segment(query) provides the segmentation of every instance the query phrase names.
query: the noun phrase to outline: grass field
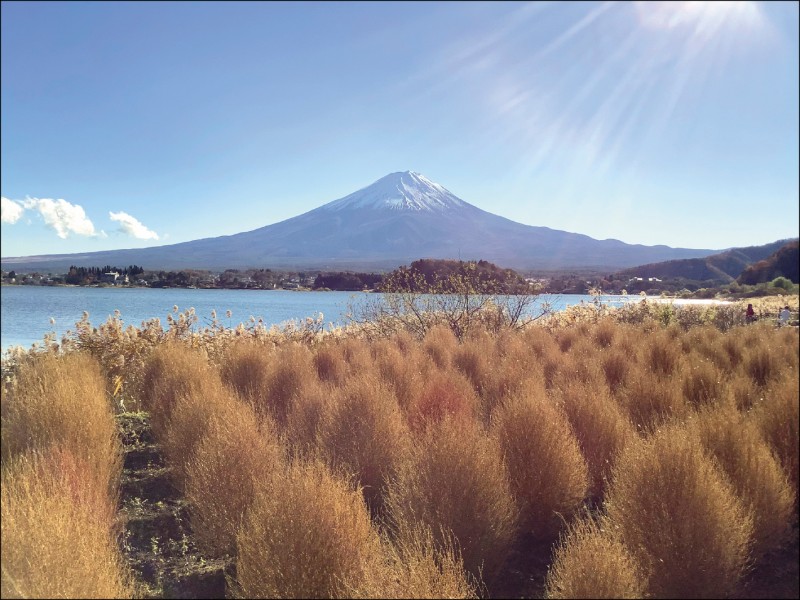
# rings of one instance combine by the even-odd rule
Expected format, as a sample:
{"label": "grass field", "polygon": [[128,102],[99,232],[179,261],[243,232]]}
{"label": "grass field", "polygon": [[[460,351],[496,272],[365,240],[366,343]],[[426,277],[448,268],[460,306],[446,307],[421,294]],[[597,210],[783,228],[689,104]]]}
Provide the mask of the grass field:
{"label": "grass field", "polygon": [[457,336],[434,316],[413,334],[402,325],[323,332],[316,328],[286,330],[195,328],[188,314],[163,331],[153,326],[123,329],[113,319],[96,330],[79,328],[73,340],[4,358],[2,409],[2,597],[196,597],[200,594],[234,597],[798,597],[798,327],[778,328],[767,318],[745,326],[743,305],[677,307],[644,302],[616,310],[589,304],[528,324],[477,319]]}

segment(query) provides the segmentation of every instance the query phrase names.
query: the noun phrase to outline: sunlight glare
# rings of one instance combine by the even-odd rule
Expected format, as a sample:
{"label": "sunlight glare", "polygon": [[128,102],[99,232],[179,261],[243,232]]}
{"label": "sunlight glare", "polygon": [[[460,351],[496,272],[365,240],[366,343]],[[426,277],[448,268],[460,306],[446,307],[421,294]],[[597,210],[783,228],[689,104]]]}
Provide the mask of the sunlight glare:
{"label": "sunlight glare", "polygon": [[640,1],[635,3],[637,15],[641,24],[655,29],[670,30],[678,28],[688,28],[693,29],[695,33],[711,36],[726,25],[745,26],[755,25],[760,21],[761,17],[758,7],[755,2],[749,1],[666,1],[644,2]]}

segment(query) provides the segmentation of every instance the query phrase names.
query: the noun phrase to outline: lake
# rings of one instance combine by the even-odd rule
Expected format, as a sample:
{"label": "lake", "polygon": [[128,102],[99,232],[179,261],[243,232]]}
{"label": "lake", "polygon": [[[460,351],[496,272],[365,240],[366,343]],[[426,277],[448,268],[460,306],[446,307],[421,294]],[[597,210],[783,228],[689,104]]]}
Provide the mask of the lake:
{"label": "lake", "polygon": [[[317,316],[321,311],[326,324],[345,325],[349,307],[380,295],[360,292],[322,292],[279,290],[232,290],[172,288],[164,289],[143,288],[3,286],[0,294],[1,310],[0,345],[3,351],[17,344],[28,348],[35,342],[41,342],[46,333],[55,331],[57,341],[79,321],[84,311],[89,313],[91,323],[96,327],[119,309],[123,323],[139,326],[143,321],[158,317],[166,328],[166,318],[176,304],[181,312],[193,307],[198,317],[198,325],[210,323],[212,310],[216,311],[218,319],[226,326],[236,327],[240,323],[248,323],[251,317],[262,318],[267,326]],[[567,306],[593,300],[590,296],[576,295],[548,295],[540,297],[540,302],[548,301],[555,310],[562,310]],[[601,301],[619,306],[627,300],[623,296],[604,296]],[[232,314],[230,319],[225,316],[229,309]]]}

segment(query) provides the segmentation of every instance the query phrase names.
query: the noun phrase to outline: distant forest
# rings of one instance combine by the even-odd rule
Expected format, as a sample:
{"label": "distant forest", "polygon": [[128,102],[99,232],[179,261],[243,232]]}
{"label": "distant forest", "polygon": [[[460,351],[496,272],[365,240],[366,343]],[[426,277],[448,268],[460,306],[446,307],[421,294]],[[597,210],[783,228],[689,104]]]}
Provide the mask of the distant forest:
{"label": "distant forest", "polygon": [[763,260],[749,266],[742,272],[738,279],[740,284],[754,285],[767,282],[779,277],[784,277],[795,283],[800,283],[800,242],[794,241],[782,247],[774,254]]}
{"label": "distant forest", "polygon": [[374,273],[359,273],[338,272],[334,273],[321,273],[314,279],[313,289],[320,289],[324,288],[337,291],[358,291],[374,289],[383,279],[383,275]]}
{"label": "distant forest", "polygon": [[412,262],[409,266],[402,266],[387,274],[338,272],[334,273],[319,273],[314,282],[314,289],[325,289],[345,291],[375,290],[381,292],[446,293],[460,292],[502,294],[530,293],[531,288],[527,281],[519,274],[511,269],[504,269],[485,260],[475,261],[465,261],[430,259],[423,259]]}
{"label": "distant forest", "polygon": [[132,265],[123,268],[107,265],[103,267],[79,267],[72,265],[64,278],[65,283],[77,285],[82,284],[89,284],[94,282],[100,280],[105,273],[111,273],[115,272],[122,276],[128,275],[131,278],[144,272],[143,268],[136,265]]}
{"label": "distant forest", "polygon": [[504,269],[485,260],[475,261],[463,261],[432,259],[423,259],[412,262],[410,266],[402,266],[385,276],[377,289],[384,292],[441,293],[468,293],[509,294],[530,293],[532,289],[529,283],[519,274],[511,269]]}

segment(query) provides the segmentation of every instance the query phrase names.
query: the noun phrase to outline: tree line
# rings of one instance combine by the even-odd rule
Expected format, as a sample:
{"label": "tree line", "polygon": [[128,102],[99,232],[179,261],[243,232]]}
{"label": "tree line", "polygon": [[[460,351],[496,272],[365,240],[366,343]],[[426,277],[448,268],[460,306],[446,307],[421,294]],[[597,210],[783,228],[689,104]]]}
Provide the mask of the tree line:
{"label": "tree line", "polygon": [[73,284],[91,283],[100,279],[106,273],[115,272],[122,276],[134,277],[144,273],[144,269],[137,265],[131,265],[121,268],[114,266],[107,265],[102,267],[80,267],[71,265],[64,279],[66,283]]}

